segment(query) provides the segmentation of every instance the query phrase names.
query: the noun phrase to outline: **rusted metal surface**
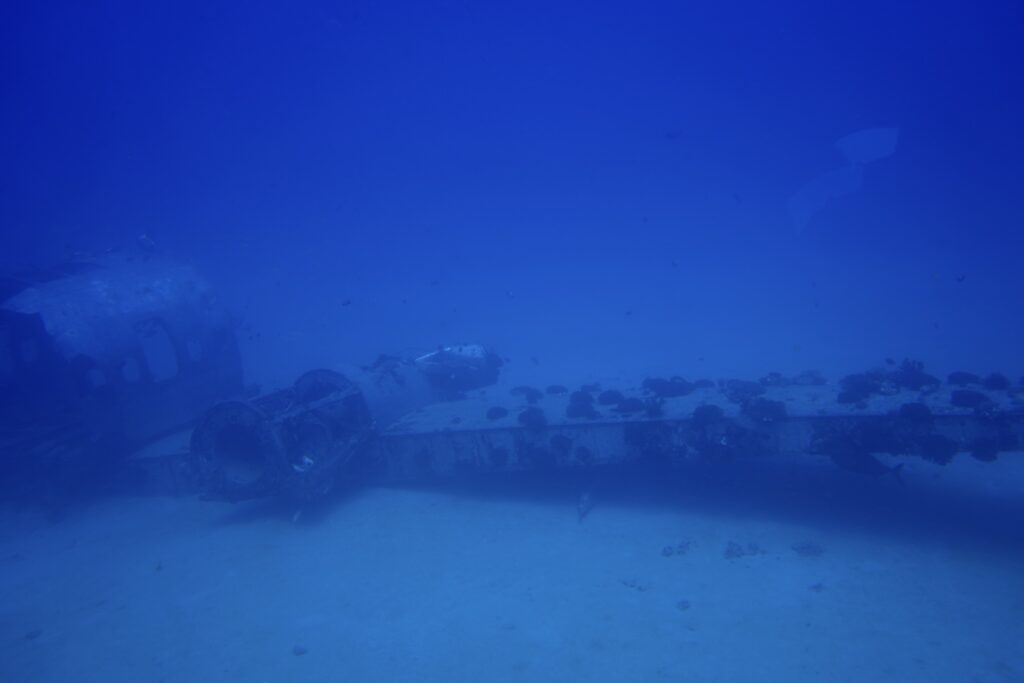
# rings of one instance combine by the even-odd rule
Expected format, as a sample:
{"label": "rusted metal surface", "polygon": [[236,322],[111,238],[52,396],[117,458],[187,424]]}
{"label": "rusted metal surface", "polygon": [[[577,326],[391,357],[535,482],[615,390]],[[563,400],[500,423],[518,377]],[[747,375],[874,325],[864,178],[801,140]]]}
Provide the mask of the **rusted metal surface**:
{"label": "rusted metal surface", "polygon": [[303,501],[325,495],[337,481],[366,457],[366,448],[372,434],[370,416],[360,390],[342,375],[326,370],[314,370],[300,377],[292,388],[275,392],[250,401],[232,401],[219,404],[207,412],[191,436],[190,455],[198,486],[206,498],[233,501],[271,496],[282,496]]}
{"label": "rusted metal surface", "polygon": [[[545,394],[538,391],[480,391],[462,400],[429,403],[385,427],[356,420],[348,438],[361,440],[346,451],[346,466],[323,471],[344,480],[372,470],[375,480],[390,483],[415,482],[474,474],[497,475],[519,471],[585,470],[610,465],[654,465],[662,468],[694,461],[780,460],[830,466],[868,476],[899,475],[899,462],[910,458],[940,467],[959,457],[986,461],[1019,456],[1024,442],[1024,401],[1020,387],[999,391],[971,388],[975,402],[972,406],[954,405],[954,393],[963,389],[943,384],[916,391],[885,388],[884,393],[853,402],[844,396],[845,386],[824,384],[754,387],[755,383],[710,383],[679,396],[658,397],[649,390],[623,391],[616,404],[602,405],[600,390]],[[303,412],[288,392],[278,392],[257,400],[251,408],[260,411],[259,424],[291,419]],[[306,490],[309,499],[325,488],[281,485],[289,466],[280,466],[271,486],[262,481],[233,499]],[[293,462],[299,451],[287,456],[274,435],[257,438],[255,443],[270,439],[271,462]],[[193,457],[202,449],[193,436]],[[264,452],[263,446],[252,446],[252,453]],[[579,410],[582,401],[589,409]]]}

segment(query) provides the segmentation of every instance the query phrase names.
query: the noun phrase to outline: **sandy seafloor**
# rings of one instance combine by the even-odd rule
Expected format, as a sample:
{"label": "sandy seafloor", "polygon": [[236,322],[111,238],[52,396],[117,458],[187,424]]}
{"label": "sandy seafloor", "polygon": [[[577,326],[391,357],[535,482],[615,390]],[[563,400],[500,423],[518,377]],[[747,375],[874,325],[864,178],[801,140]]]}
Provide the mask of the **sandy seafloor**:
{"label": "sandy seafloor", "polygon": [[[573,482],[543,487],[368,488],[346,494],[293,523],[291,510],[268,504],[229,505],[184,498],[117,498],[93,503],[53,522],[30,510],[5,510],[0,518],[0,680],[5,681],[572,681],[1024,681],[1024,549],[1015,526],[1024,496],[1018,463],[983,465],[963,458],[940,472],[908,467],[906,487],[822,471],[799,480],[731,481],[729,473],[679,485],[608,481],[594,485],[595,509],[579,524]],[[723,555],[728,542],[756,543],[764,552],[733,560]],[[821,545],[819,556],[800,555],[791,545],[811,540]],[[945,491],[942,483],[962,476],[971,492]],[[664,555],[688,540],[689,550]]]}

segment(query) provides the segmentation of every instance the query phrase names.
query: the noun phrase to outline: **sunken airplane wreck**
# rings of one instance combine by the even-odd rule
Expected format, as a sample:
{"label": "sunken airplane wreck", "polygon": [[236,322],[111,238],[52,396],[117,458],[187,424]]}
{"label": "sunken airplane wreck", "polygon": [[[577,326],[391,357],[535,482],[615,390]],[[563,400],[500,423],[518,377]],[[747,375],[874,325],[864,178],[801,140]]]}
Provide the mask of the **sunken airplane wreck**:
{"label": "sunken airplane wreck", "polygon": [[[244,400],[242,363],[233,318],[193,268],[156,253],[149,243],[140,251],[112,251],[47,268],[0,277],[0,495],[55,502],[104,490],[135,490],[156,478],[166,492],[201,488],[213,497],[236,499],[285,494],[308,499],[323,494],[357,454],[363,459],[376,433],[373,419],[390,420],[418,405],[462,397],[463,391],[495,383],[502,361],[497,355],[478,345],[443,347],[408,362],[389,355],[351,373],[361,384],[329,370],[307,372],[291,388]],[[176,445],[190,432],[193,457],[183,458]],[[171,451],[172,457],[149,457]]]}
{"label": "sunken airplane wreck", "polygon": [[[305,501],[325,493],[338,478],[363,476],[369,471],[382,481],[419,481],[451,476],[533,470],[578,469],[629,463],[669,466],[689,459],[718,460],[788,456],[829,460],[843,470],[873,477],[899,476],[902,464],[884,465],[881,454],[920,459],[941,467],[961,453],[988,463],[1004,452],[1020,450],[1024,433],[1024,387],[996,374],[983,378],[955,372],[944,382],[926,373],[920,363],[907,361],[893,369],[850,375],[834,386],[813,372],[788,379],[773,373],[757,381],[690,382],[680,378],[648,379],[634,392],[589,385],[577,389],[517,387],[507,394],[482,391],[450,400],[430,400],[389,423],[373,422],[359,387],[339,374],[321,370],[304,375],[292,389],[246,403],[227,404],[211,411],[193,434],[187,458],[198,475],[196,483],[208,498],[233,500],[280,495]],[[497,367],[480,361],[487,356],[481,346],[440,350],[436,359],[463,369],[442,375],[471,377],[463,386],[465,392],[492,383]],[[418,374],[417,362],[396,362],[364,369],[392,383],[396,372]],[[391,385],[401,391],[405,379]]]}
{"label": "sunken airplane wreck", "polygon": [[597,386],[495,389],[503,360],[483,345],[445,346],[411,360],[382,355],[370,365],[344,370],[312,370],[288,388],[246,399],[233,320],[192,268],[151,253],[111,253],[57,268],[0,278],[0,470],[7,494],[45,499],[49,485],[65,495],[69,486],[185,494],[230,501],[274,497],[305,501],[324,496],[336,483],[366,478],[389,481],[423,480],[467,474],[590,468],[613,464],[659,464],[784,456],[831,462],[843,470],[875,477],[900,474],[881,453],[943,465],[960,456],[987,462],[1024,446],[1024,385],[997,374],[981,377],[957,371],[940,381],[913,361],[847,377],[832,385],[814,372],[788,378],[772,373],[758,380],[694,381],[650,378],[637,388]]}

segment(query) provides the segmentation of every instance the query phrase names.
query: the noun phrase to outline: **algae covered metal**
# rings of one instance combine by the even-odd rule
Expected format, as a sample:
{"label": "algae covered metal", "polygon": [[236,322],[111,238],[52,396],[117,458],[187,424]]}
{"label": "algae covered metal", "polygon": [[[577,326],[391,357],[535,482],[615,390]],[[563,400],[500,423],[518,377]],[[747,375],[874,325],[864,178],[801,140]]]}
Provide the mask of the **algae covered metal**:
{"label": "algae covered metal", "polygon": [[[634,390],[603,389],[593,384],[572,391],[555,385],[546,391],[519,386],[509,391],[479,390],[457,400],[437,400],[414,409],[392,424],[383,425],[357,420],[348,423],[353,430],[342,445],[347,465],[330,471],[333,476],[356,477],[372,471],[375,481],[389,483],[420,482],[434,479],[530,471],[585,470],[610,465],[668,467],[694,461],[717,462],[778,458],[831,465],[858,475],[900,477],[902,458],[916,458],[941,467],[959,455],[987,462],[1020,449],[1024,438],[1024,416],[1020,386],[969,388],[939,381],[922,384],[886,377],[872,383],[855,375],[830,385],[814,374],[786,381],[770,375],[758,382],[736,380],[690,383],[680,379],[650,379]],[[265,453],[260,462],[288,462],[296,469],[302,448],[283,459],[279,454],[282,437],[271,434],[282,430],[280,418],[237,408],[237,419],[255,419],[249,453]],[[271,486],[257,476],[247,493],[266,496],[295,491],[295,474],[280,465]],[[200,429],[193,438],[193,450],[208,453],[212,439]],[[297,418],[297,402],[290,400],[284,421]],[[317,494],[311,488],[305,499]]]}
{"label": "algae covered metal", "polygon": [[599,388],[562,395],[545,395],[530,402],[486,397],[430,406],[409,415],[378,438],[378,456],[392,479],[404,481],[474,472],[494,472],[551,468],[580,468],[628,462],[670,465],[688,459],[715,461],[785,455],[828,459],[843,470],[880,476],[893,468],[880,462],[878,455],[914,457],[943,466],[960,452],[988,462],[1002,453],[1019,450],[1024,436],[1024,415],[1014,392],[979,390],[981,406],[965,407],[953,405],[954,388],[937,388],[926,392],[898,389],[857,404],[840,401],[843,386],[827,385],[760,386],[753,397],[737,395],[735,384],[707,384],[680,395],[662,397],[645,390],[619,394],[617,402],[601,405]]}

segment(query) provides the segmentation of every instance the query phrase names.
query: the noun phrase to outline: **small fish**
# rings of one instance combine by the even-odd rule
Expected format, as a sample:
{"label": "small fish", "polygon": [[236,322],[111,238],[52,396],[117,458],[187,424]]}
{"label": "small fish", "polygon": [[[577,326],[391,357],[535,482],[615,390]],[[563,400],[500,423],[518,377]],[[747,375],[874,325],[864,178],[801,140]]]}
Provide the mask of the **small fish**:
{"label": "small fish", "polygon": [[831,454],[831,458],[836,465],[848,471],[876,478],[891,474],[900,484],[904,484],[901,474],[903,463],[890,467],[884,464],[873,455],[869,453],[849,449]]}
{"label": "small fish", "polygon": [[584,492],[580,496],[577,504],[578,522],[581,523],[594,507],[594,503],[592,497],[588,492]]}
{"label": "small fish", "polygon": [[138,246],[143,252],[150,253],[155,252],[157,247],[154,240],[147,234],[143,233],[138,236],[136,241]]}

